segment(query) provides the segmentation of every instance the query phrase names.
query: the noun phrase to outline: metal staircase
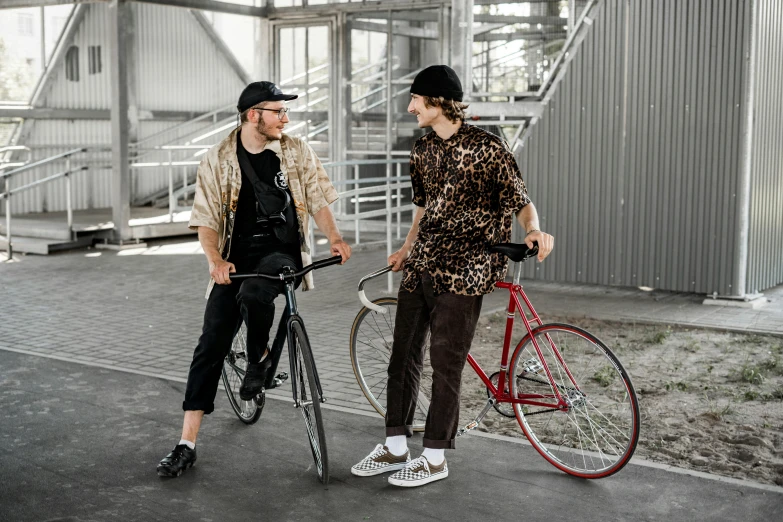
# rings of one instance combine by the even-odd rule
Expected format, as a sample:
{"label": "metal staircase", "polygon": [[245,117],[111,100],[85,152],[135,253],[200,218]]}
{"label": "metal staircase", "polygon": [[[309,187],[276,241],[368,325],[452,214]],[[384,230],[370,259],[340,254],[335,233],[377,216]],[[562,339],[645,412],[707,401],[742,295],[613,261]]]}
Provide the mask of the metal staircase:
{"label": "metal staircase", "polygon": [[[473,57],[474,68],[468,101],[471,122],[505,135],[514,149],[523,146],[566,73],[569,65],[592,26],[602,0],[580,2],[581,12],[569,24],[569,28],[554,26],[525,33],[526,48],[522,49],[497,41],[499,35],[492,32],[499,24],[487,23],[475,31],[475,41],[483,42]],[[221,107],[147,137],[131,145],[130,165],[133,179],[131,205],[137,216],[150,217],[153,225],[139,228],[139,234],[179,234],[188,232],[182,217],[175,224],[175,214],[188,211],[192,204],[197,166],[204,153],[238,124],[234,104]],[[342,152],[347,160],[372,160],[406,155],[414,139],[425,132],[403,110],[387,118],[387,107],[407,104],[410,83],[420,69],[410,71],[379,87],[381,80],[388,81],[400,67],[397,58],[385,52],[387,57],[353,70],[349,84],[355,91],[350,102],[350,145]],[[13,218],[13,246],[16,251],[46,253],[91,241],[96,236],[110,233],[112,226],[105,217],[84,211],[86,221],[74,220],[71,212]],[[305,85],[298,103],[292,107],[287,133],[307,140],[318,156],[325,161],[343,159],[329,157],[331,141],[335,139],[326,111],[314,109],[330,105],[328,91],[308,90]],[[507,65],[524,54],[541,48],[545,70],[540,70],[540,85],[527,81],[527,90],[520,91],[519,67]],[[105,160],[106,149],[91,148],[74,156],[74,168],[68,167],[63,175],[67,178],[86,166]],[[28,166],[10,163],[24,163],[21,150],[0,154],[0,181],[9,179],[4,175]],[[329,82],[330,68],[320,65],[307,70],[320,82]],[[142,190],[140,179],[152,171],[157,174],[155,189]],[[375,176],[386,167],[375,165],[362,172],[362,177]],[[364,208],[371,210],[386,203],[368,199]],[[296,86],[295,77],[282,80],[279,84]],[[7,224],[0,222],[0,234],[8,236]],[[351,181],[343,179],[339,191],[349,187]],[[8,183],[0,197],[10,198]],[[0,238],[0,250],[7,249],[7,243]],[[386,99],[390,92],[392,103]]]}

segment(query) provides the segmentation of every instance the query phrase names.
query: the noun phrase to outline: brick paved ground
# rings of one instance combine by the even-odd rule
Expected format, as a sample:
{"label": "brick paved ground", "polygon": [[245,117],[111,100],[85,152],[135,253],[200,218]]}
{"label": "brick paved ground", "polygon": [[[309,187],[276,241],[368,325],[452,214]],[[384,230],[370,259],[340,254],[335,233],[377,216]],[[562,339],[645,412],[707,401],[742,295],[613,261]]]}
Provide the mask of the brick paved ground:
{"label": "brick paved ground", "polygon": [[[43,257],[23,256],[17,261],[0,263],[0,348],[184,381],[200,329],[206,301],[203,297],[208,276],[205,261],[194,241],[176,243],[160,243],[142,251],[78,251]],[[783,286],[766,293],[772,302],[760,310],[704,306],[699,296],[661,292],[642,292],[637,289],[527,282],[525,288],[543,316],[550,314],[671,323],[783,334]],[[361,307],[356,295],[356,283],[364,275],[385,265],[385,249],[358,250],[347,265],[324,268],[315,274],[317,291],[298,293],[298,303],[308,329],[329,404],[345,408],[372,411],[356,384],[348,354],[348,337],[353,318]],[[484,311],[504,307],[506,296],[498,292],[485,298]],[[367,286],[370,297],[383,296],[386,280],[379,279]],[[291,397],[288,387],[271,392],[278,397]],[[281,359],[280,369],[287,369],[286,357]],[[279,298],[278,315],[283,301]]]}

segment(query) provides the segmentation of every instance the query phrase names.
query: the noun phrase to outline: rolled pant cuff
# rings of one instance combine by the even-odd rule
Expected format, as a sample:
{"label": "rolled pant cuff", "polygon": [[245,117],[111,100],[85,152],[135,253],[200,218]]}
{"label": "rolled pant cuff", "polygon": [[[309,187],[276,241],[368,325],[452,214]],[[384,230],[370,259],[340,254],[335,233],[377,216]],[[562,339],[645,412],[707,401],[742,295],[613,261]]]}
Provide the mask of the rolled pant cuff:
{"label": "rolled pant cuff", "polygon": [[214,411],[214,403],[209,403],[193,401],[183,401],[183,411],[203,411],[206,416]]}
{"label": "rolled pant cuff", "polygon": [[413,436],[412,426],[408,425],[406,426],[386,427],[386,436],[388,437],[404,435],[409,438]]}
{"label": "rolled pant cuff", "polygon": [[423,441],[423,447],[433,449],[455,449],[455,439],[447,440],[435,440],[424,438]]}

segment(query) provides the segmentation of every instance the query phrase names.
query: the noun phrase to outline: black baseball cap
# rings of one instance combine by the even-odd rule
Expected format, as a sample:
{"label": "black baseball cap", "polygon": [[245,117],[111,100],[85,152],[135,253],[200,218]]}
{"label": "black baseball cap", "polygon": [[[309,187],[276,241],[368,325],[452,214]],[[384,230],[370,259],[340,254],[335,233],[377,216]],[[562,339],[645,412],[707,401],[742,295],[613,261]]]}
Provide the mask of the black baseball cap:
{"label": "black baseball cap", "polygon": [[290,101],[298,98],[297,94],[284,94],[276,84],[266,81],[260,81],[251,83],[247,85],[240,95],[238,102],[237,109],[241,113],[261,102],[270,101]]}

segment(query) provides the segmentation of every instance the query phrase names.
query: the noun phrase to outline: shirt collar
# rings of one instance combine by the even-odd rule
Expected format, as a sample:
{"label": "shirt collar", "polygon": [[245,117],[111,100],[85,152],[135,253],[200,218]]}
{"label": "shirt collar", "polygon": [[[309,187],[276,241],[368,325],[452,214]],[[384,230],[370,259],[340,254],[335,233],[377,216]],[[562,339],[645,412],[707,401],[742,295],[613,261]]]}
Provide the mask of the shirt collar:
{"label": "shirt collar", "polygon": [[446,145],[454,145],[458,143],[465,134],[468,126],[468,124],[463,120],[460,126],[454,134],[445,140],[441,138],[435,133],[436,140]]}

